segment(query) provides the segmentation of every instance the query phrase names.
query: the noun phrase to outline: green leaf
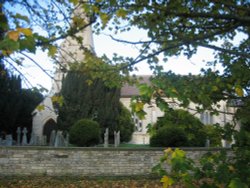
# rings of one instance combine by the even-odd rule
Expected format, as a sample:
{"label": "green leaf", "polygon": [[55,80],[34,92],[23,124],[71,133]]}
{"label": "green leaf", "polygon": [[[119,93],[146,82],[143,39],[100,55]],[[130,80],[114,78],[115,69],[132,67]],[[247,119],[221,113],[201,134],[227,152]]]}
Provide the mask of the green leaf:
{"label": "green leaf", "polygon": [[72,5],[76,5],[80,2],[77,0],[68,0],[72,3],[74,4]]}
{"label": "green leaf", "polygon": [[17,28],[17,30],[20,34],[20,31],[22,33],[26,36],[31,36],[32,34],[32,30],[28,28]]}
{"label": "green leaf", "polygon": [[34,38],[31,36],[27,37],[23,39],[22,39],[19,41],[20,45],[20,50],[24,50],[26,49],[33,53],[36,51],[36,44]]}
{"label": "green leaf", "polygon": [[118,9],[116,13],[117,17],[125,18],[127,15],[127,11],[126,11],[123,9],[119,9],[119,11]]}
{"label": "green leaf", "polygon": [[13,39],[5,38],[4,40],[0,41],[0,50],[10,51],[8,52],[13,53],[11,52],[15,51],[19,50],[20,46],[19,42],[17,41],[11,40]]}
{"label": "green leaf", "polygon": [[152,95],[153,91],[151,87],[146,84],[140,84],[138,87],[140,94],[140,95],[144,95],[148,97],[150,97]]}
{"label": "green leaf", "polygon": [[245,188],[249,187],[238,178],[235,178],[231,180],[229,186],[227,187],[232,188]]}
{"label": "green leaf", "polygon": [[28,17],[20,14],[18,12],[14,17],[18,19],[20,19],[26,21],[28,23],[30,23],[30,21]]}

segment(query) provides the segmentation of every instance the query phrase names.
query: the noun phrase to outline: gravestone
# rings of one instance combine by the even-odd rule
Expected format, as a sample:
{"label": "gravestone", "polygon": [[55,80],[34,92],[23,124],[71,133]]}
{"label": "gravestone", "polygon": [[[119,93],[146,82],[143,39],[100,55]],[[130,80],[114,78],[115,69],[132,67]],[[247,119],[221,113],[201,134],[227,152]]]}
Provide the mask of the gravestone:
{"label": "gravestone", "polygon": [[22,133],[23,133],[22,140],[22,144],[23,146],[28,145],[27,136],[27,134],[28,132],[26,127],[24,127]]}
{"label": "gravestone", "polygon": [[31,134],[31,136],[30,140],[29,145],[36,145],[35,140],[35,135],[33,131]]}
{"label": "gravestone", "polygon": [[55,145],[56,131],[54,130],[52,130],[50,135],[50,139],[49,146],[54,146]]}
{"label": "gravestone", "polygon": [[69,143],[69,133],[68,132],[66,133],[65,146],[68,147]]}
{"label": "gravestone", "polygon": [[16,132],[17,134],[17,145],[20,146],[21,142],[21,127],[18,127]]}
{"label": "gravestone", "polygon": [[7,135],[6,134],[5,144],[3,145],[8,146],[12,146],[13,142],[13,139],[11,134]]}
{"label": "gravestone", "polygon": [[64,138],[62,134],[62,131],[57,131],[56,135],[55,142],[54,146],[57,147],[61,147],[65,146],[65,143]]}
{"label": "gravestone", "polygon": [[109,128],[107,128],[105,129],[104,138],[104,147],[107,148],[109,144]]}
{"label": "gravestone", "polygon": [[114,143],[115,147],[118,147],[120,144],[120,131],[116,131],[118,132],[114,131]]}

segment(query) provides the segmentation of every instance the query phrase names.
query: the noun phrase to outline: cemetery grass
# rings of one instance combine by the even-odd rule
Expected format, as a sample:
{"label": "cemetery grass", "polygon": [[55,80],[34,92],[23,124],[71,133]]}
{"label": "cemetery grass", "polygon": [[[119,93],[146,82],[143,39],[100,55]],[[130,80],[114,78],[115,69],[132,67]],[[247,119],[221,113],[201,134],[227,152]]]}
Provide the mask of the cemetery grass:
{"label": "cemetery grass", "polygon": [[28,176],[24,177],[0,177],[0,188],[41,188],[69,188],[159,188],[163,186],[160,182],[160,179],[155,178],[148,177],[150,178],[142,177],[100,177],[92,178],[82,177],[84,178],[78,177],[62,177],[34,176]]}

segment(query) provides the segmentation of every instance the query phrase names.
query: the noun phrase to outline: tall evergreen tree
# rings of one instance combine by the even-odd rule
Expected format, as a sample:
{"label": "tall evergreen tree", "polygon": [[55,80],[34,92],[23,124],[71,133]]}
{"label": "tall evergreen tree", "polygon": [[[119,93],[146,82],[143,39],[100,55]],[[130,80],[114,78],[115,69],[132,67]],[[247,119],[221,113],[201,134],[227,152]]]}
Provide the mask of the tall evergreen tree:
{"label": "tall evergreen tree", "polygon": [[15,138],[16,130],[18,126],[23,127],[27,127],[30,133],[31,132],[32,124],[32,114],[31,116],[32,111],[42,99],[43,97],[38,90],[30,89],[21,89],[21,78],[10,73],[1,62],[0,64],[0,120],[0,131],[6,134],[13,134]]}
{"label": "tall evergreen tree", "polygon": [[124,112],[119,101],[120,97],[120,89],[116,87],[107,87],[101,79],[96,79],[89,85],[89,75],[78,72],[71,71],[67,75],[65,79],[63,80],[61,94],[64,99],[64,104],[59,109],[59,115],[58,120],[59,128],[64,130],[68,130],[77,120],[84,118],[88,118],[97,121],[100,125],[102,129],[102,132],[104,132],[105,128],[109,128],[110,132],[110,136],[112,136],[114,130],[120,130],[122,135],[124,131],[129,133],[124,140],[128,141],[133,131],[133,125],[128,116],[128,125],[131,125],[128,128],[129,131],[120,128],[119,124],[120,120],[120,114]]}

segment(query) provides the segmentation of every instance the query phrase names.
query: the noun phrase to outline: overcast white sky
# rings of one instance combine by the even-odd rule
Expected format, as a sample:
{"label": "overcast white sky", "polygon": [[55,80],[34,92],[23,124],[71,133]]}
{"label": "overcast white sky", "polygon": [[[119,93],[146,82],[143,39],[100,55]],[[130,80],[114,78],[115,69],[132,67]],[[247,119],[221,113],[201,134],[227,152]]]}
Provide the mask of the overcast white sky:
{"label": "overcast white sky", "polygon": [[[166,63],[162,63],[165,71],[169,71],[170,70],[178,74],[188,74],[190,73],[195,74],[199,73],[201,68],[204,68],[205,64],[205,61],[212,60],[212,51],[202,48],[200,48],[195,56],[194,56],[189,60],[183,56],[169,58],[169,61]],[[135,48],[123,43],[119,43],[112,40],[109,36],[103,35],[97,35],[99,36],[94,35],[94,42],[95,50],[98,56],[105,54],[110,58],[111,58],[114,52],[120,55],[136,57],[138,54],[138,50]],[[23,72],[32,84],[33,86],[40,85],[50,90],[51,86],[51,78],[49,77],[42,71],[36,66],[31,62],[29,65],[23,68]],[[35,55],[32,55],[32,58],[36,61],[43,67],[52,75],[54,70],[55,65],[52,64],[48,57],[46,53],[39,52]],[[146,62],[141,62],[135,67],[138,67],[139,71],[133,73],[141,75],[147,75],[152,73],[148,66]],[[140,33],[135,32],[126,36],[129,38],[129,35],[134,36],[129,39],[137,38],[140,37]]]}
{"label": "overcast white sky", "polygon": [[[189,60],[183,56],[173,57],[169,58],[168,62],[162,63],[165,72],[171,70],[177,74],[181,74],[183,75],[191,73],[194,74],[198,74],[202,68],[208,68],[205,63],[213,60],[213,51],[205,48],[198,48],[197,53]],[[108,36],[104,34],[99,35],[94,35],[94,43],[95,51],[99,57],[104,54],[110,58],[112,58],[113,53],[124,56],[137,57],[138,53],[138,49],[127,44],[121,43],[114,41]],[[23,67],[23,71],[22,71],[32,84],[34,86],[41,85],[49,90],[51,89],[52,81],[50,77],[48,76],[33,63],[31,63]],[[37,62],[45,69],[46,69],[51,76],[53,76],[55,66],[47,56],[47,53],[38,52],[36,55],[32,55],[32,58]],[[115,36],[116,38],[133,41],[143,40],[146,36],[145,32],[138,31],[134,30],[135,31]],[[143,62],[136,65],[139,71],[133,73],[140,75],[147,75],[152,73],[148,67],[147,63]],[[234,41],[236,45],[241,40],[246,37],[243,35],[239,34]],[[218,70],[223,70],[218,66],[216,67],[209,67]],[[24,88],[28,86],[23,85]]]}

